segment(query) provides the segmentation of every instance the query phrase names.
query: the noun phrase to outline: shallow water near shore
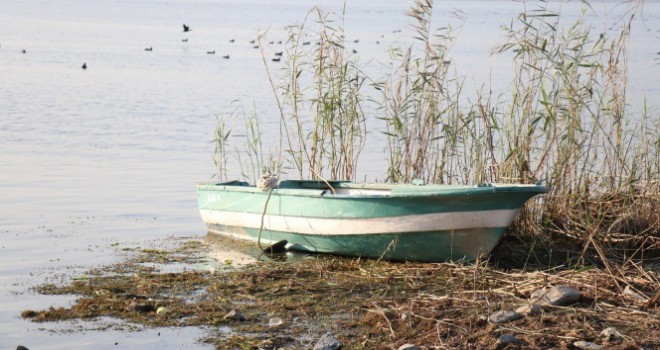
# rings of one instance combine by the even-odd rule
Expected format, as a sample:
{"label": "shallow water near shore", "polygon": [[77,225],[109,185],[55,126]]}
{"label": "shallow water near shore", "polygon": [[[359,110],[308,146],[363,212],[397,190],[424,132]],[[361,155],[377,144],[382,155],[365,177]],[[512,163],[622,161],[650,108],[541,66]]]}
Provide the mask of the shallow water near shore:
{"label": "shallow water near shore", "polygon": [[[127,1],[29,1],[9,0],[0,2],[0,348],[9,349],[21,344],[31,349],[148,348],[211,348],[196,342],[204,329],[93,330],[93,323],[75,322],[36,324],[19,318],[22,310],[70,304],[73,298],[39,295],[29,288],[44,281],[56,282],[72,278],[90,268],[122,259],[124,248],[169,246],[185,238],[205,239],[206,230],[197,213],[194,181],[210,179],[214,172],[211,156],[216,117],[234,108],[234,99],[255,107],[265,130],[278,124],[273,99],[259,53],[250,42],[264,29],[275,43],[265,48],[267,56],[283,49],[276,42],[287,38],[283,26],[300,22],[313,3],[305,1]],[[455,7],[468,15],[453,52],[458,72],[484,82],[491,73],[497,88],[507,81],[507,57],[489,57],[490,50],[502,36],[498,26],[511,20],[521,9],[518,3],[503,1],[439,1],[440,21]],[[386,47],[409,42],[405,2],[391,0],[374,3],[362,0],[346,3],[346,35],[351,48],[359,52],[361,62],[370,62],[366,72],[375,75],[387,58]],[[629,98],[635,113],[645,97],[660,96],[660,1],[647,1],[643,20],[635,21],[630,48]],[[371,142],[363,153],[358,179],[381,180],[385,170],[382,144]],[[341,1],[320,1],[321,6],[340,12]],[[220,252],[212,257],[220,262],[237,257]],[[379,125],[375,125],[369,136],[378,140]],[[182,23],[190,25],[192,32],[182,32]],[[574,20],[576,11],[568,11],[567,21]],[[602,28],[610,34],[621,28]],[[611,22],[621,12],[613,9]],[[593,7],[612,7],[610,2]]]}

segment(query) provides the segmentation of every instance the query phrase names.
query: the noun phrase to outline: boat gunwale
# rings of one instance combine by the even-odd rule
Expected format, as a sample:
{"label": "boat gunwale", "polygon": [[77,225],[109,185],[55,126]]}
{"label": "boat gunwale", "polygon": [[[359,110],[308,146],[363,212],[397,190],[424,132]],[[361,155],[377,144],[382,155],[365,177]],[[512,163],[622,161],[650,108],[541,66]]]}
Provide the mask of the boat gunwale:
{"label": "boat gunwale", "polygon": [[[548,187],[536,184],[506,184],[464,185],[423,185],[401,184],[359,183],[332,181],[338,185],[334,188],[355,189],[389,190],[388,194],[332,194],[330,189],[314,188],[279,188],[273,189],[272,194],[281,196],[347,199],[372,199],[395,198],[423,198],[432,197],[486,195],[497,193],[528,193],[543,194],[549,191]],[[214,191],[256,193],[268,194],[268,192],[254,186],[246,186],[244,182],[233,181],[229,182],[196,182],[197,191]],[[303,180],[309,182],[317,183],[317,181]],[[294,180],[290,182],[302,182]]]}

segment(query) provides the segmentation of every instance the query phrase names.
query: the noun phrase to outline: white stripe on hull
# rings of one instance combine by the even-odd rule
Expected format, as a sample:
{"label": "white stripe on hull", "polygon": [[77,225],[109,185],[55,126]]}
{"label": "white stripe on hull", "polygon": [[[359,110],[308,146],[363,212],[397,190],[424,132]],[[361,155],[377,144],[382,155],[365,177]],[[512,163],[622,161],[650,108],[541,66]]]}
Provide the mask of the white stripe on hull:
{"label": "white stripe on hull", "polygon": [[[316,235],[368,234],[435,231],[446,231],[479,228],[489,228],[508,227],[512,222],[519,209],[512,209],[508,210],[498,210],[459,212],[437,213],[387,217],[353,219],[311,218],[271,215],[264,215],[264,229],[287,232]],[[261,220],[261,214],[220,211],[212,210],[200,210],[202,218],[207,225],[216,224],[220,225],[259,229]]]}

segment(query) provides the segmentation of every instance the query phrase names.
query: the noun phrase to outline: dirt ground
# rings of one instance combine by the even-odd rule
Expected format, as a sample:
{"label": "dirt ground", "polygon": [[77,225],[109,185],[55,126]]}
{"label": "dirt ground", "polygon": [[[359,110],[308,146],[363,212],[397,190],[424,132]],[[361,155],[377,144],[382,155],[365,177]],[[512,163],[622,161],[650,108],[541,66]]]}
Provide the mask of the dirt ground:
{"label": "dirt ground", "polygon": [[[608,349],[660,349],[660,269],[637,262],[613,267],[586,264],[539,266],[537,254],[531,250],[525,254],[511,254],[512,249],[522,250],[514,241],[506,242],[487,259],[475,262],[423,264],[390,262],[320,255],[284,255],[260,258],[254,262],[240,263],[236,260],[219,261],[210,257],[216,248],[254,252],[254,246],[232,241],[215,242],[208,236],[205,241],[184,241],[175,249],[131,249],[124,260],[116,264],[100,267],[60,284],[47,284],[34,287],[41,294],[72,294],[79,297],[70,308],[54,307],[44,310],[24,310],[21,316],[37,322],[77,319],[96,321],[103,316],[149,327],[204,326],[209,332],[201,341],[212,344],[218,349],[310,349],[327,330],[343,343],[343,349],[397,349],[404,344],[416,344],[422,349],[576,349],[575,341],[588,341]],[[504,323],[491,323],[487,317],[498,310],[513,310],[528,303],[531,292],[552,285],[568,285],[580,291],[581,297],[576,304],[543,308],[539,313]],[[514,335],[516,342],[504,343],[498,340],[504,334]],[[611,326],[619,335],[605,336],[600,333]],[[574,261],[566,252],[563,262]],[[235,316],[226,316],[233,310]]]}

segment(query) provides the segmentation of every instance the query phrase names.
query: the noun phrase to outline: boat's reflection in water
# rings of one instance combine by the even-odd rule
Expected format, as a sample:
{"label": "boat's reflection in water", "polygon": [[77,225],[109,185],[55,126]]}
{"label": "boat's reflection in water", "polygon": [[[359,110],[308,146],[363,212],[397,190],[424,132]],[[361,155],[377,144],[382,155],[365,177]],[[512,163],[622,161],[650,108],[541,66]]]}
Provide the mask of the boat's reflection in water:
{"label": "boat's reflection in water", "polygon": [[271,254],[264,253],[255,242],[247,240],[229,237],[209,232],[204,238],[204,243],[208,244],[210,249],[207,255],[211,259],[216,261],[218,265],[233,266],[235,267],[242,266],[260,261],[289,262],[299,261],[305,259],[324,257],[322,254],[312,254],[295,251],[287,251],[279,253]]}

